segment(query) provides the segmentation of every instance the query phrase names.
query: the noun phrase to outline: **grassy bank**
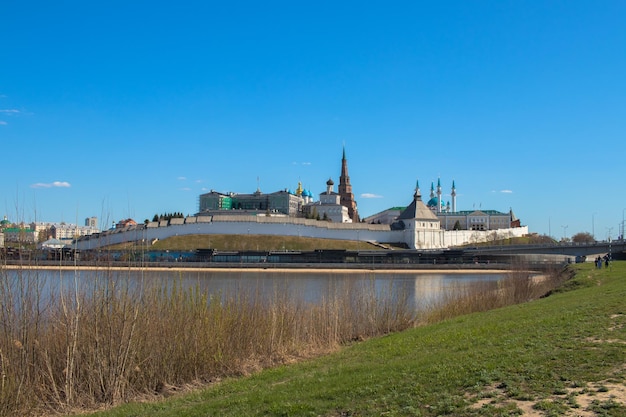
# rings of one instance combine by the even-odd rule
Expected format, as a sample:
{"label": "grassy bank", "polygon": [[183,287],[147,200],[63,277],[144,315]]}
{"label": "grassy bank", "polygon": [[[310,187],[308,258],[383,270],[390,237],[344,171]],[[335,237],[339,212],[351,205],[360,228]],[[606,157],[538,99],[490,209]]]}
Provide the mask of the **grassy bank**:
{"label": "grassy bank", "polygon": [[248,377],[227,379],[201,391],[154,403],[129,404],[97,415],[102,417],[131,416],[428,416],[450,415],[457,416],[573,415],[625,416],[624,388],[626,373],[626,262],[615,262],[611,269],[595,270],[592,265],[576,265],[577,275],[559,290],[540,300],[485,312],[470,314],[352,345],[332,355],[260,372]]}
{"label": "grassy bank", "polygon": [[[166,239],[154,242],[148,249],[153,250],[162,250],[185,251],[201,248],[210,248],[222,251],[279,251],[283,250],[298,251],[311,251],[316,249],[337,250],[377,250],[382,248],[363,241],[340,240],[290,236],[258,235],[229,235],[217,234],[213,235],[200,234],[196,235],[173,236]],[[114,249],[144,250],[147,248],[136,242],[131,242],[125,244],[115,245],[110,248]]]}
{"label": "grassy bank", "polygon": [[[148,248],[142,242],[131,242],[109,246],[110,249],[121,249],[142,251],[147,249],[154,250],[191,251],[201,248],[210,248],[222,251],[280,251],[284,250],[295,251],[312,251],[317,249],[332,250],[383,250],[381,246],[372,244],[365,241],[327,239],[307,237],[263,235],[202,234],[192,235],[174,236],[154,242]],[[545,237],[525,236],[482,243],[474,243],[470,246],[507,245],[515,245],[553,243],[553,241],[546,241]],[[399,249],[407,249],[406,244],[400,243],[388,242],[383,244],[384,248]]]}

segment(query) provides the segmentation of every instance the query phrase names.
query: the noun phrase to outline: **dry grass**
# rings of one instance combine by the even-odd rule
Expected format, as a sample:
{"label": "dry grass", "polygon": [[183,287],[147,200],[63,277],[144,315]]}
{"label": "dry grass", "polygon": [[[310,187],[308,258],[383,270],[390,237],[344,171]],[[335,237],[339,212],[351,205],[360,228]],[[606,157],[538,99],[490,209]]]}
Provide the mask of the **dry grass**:
{"label": "dry grass", "polygon": [[567,275],[558,269],[548,272],[543,275],[537,276],[522,265],[518,266],[508,273],[505,279],[497,281],[484,281],[468,286],[460,286],[451,289],[434,305],[430,306],[421,318],[421,324],[430,324],[462,315],[471,313],[491,310],[502,307],[527,302],[544,296],[548,294],[560,285],[567,279]]}
{"label": "dry grass", "polygon": [[68,282],[60,277],[57,290],[47,296],[42,292],[43,284],[37,271],[21,270],[18,279],[10,279],[7,273],[0,274],[1,325],[0,350],[0,415],[33,414],[95,408],[119,403],[143,396],[164,394],[168,388],[193,383],[205,383],[228,376],[241,375],[270,366],[330,351],[348,342],[404,329],[414,324],[408,301],[394,296],[377,296],[374,283],[329,289],[322,302],[314,305],[289,299],[283,289],[277,288],[271,302],[268,297],[243,291],[210,297],[199,288],[186,288],[179,282],[136,282],[112,271],[100,272],[93,280],[77,279]]}

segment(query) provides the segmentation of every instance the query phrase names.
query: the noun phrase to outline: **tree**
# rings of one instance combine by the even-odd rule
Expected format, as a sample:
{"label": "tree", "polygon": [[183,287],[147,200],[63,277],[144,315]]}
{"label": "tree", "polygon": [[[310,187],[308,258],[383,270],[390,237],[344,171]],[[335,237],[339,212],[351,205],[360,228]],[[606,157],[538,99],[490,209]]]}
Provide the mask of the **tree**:
{"label": "tree", "polygon": [[528,243],[533,244],[554,244],[555,240],[551,237],[546,235],[530,234],[528,237]]}
{"label": "tree", "polygon": [[579,232],[572,236],[571,240],[575,243],[590,243],[595,242],[595,238],[590,233],[586,232]]}

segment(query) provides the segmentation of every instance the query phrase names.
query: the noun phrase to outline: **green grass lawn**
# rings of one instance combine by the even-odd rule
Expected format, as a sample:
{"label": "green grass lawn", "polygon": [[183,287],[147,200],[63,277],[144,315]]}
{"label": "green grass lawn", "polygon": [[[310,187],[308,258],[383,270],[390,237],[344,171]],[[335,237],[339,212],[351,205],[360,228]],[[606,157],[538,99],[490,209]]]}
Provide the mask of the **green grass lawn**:
{"label": "green grass lawn", "polygon": [[592,410],[597,416],[626,416],[624,397],[617,391],[626,384],[626,262],[614,262],[610,269],[595,270],[591,264],[572,266],[578,270],[576,277],[555,293],[537,301],[482,313],[473,314],[344,347],[338,353],[257,373],[249,376],[225,380],[199,391],[154,402],[129,404],[95,415],[104,417],[123,416],[366,416],[522,416],[525,410],[533,410],[534,415],[559,416],[568,411]]}

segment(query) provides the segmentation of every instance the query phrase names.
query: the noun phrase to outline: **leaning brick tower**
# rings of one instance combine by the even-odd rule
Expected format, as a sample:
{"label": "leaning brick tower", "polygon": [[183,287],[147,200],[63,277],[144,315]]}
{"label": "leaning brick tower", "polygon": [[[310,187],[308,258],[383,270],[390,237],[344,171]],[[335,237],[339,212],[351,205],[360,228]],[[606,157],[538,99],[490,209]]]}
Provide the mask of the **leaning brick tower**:
{"label": "leaning brick tower", "polygon": [[352,192],[352,187],[350,183],[350,178],[348,174],[347,160],[344,147],[343,151],[341,172],[339,184],[338,188],[338,192],[340,195],[340,204],[348,208],[348,213],[353,222],[356,223],[360,221],[357,208],[357,205]]}

